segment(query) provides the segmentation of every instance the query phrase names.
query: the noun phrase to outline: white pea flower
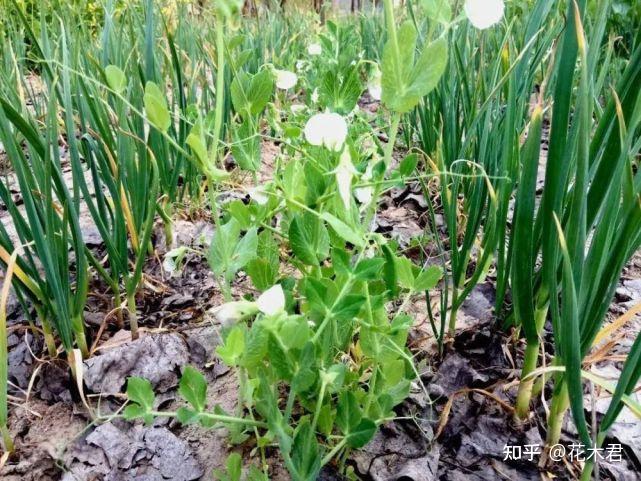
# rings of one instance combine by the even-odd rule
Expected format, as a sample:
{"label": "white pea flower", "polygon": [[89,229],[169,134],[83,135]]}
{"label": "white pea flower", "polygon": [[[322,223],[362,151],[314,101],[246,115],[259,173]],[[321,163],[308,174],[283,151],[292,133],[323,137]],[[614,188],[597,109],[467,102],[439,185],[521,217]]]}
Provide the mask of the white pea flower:
{"label": "white pea flower", "polygon": [[[360,187],[355,189],[355,195],[357,199],[360,203],[364,205],[368,205],[371,201],[373,196],[373,186],[367,186],[365,187]],[[367,167],[365,173],[362,175],[361,180],[364,184],[372,180],[372,163],[370,162]]]}
{"label": "white pea flower", "polygon": [[274,315],[284,311],[285,305],[285,298],[283,290],[280,284],[276,284],[260,295],[256,302],[258,309],[263,313],[267,315]]}
{"label": "white pea flower", "polygon": [[375,100],[380,101],[382,93],[381,76],[381,72],[377,65],[372,73],[372,75],[368,84],[368,90],[371,97]]}
{"label": "white pea flower", "polygon": [[223,304],[212,309],[210,311],[218,322],[225,327],[228,327],[256,313],[257,311],[256,303],[248,301],[234,301]]}
{"label": "white pea flower", "polygon": [[306,62],[303,60],[298,60],[295,65],[297,71],[301,71],[305,69],[306,65]]}
{"label": "white pea flower", "polygon": [[504,15],[505,6],[504,4],[504,0],[466,0],[464,7],[465,14],[474,27],[481,30],[486,29],[500,22]]}
{"label": "white pea flower", "polygon": [[311,100],[313,104],[318,103],[319,99],[319,95],[318,88],[315,88],[313,92],[312,91]]}
{"label": "white pea flower", "polygon": [[264,205],[268,203],[269,198],[267,194],[266,194],[264,190],[258,187],[254,187],[247,190],[249,197],[253,200],[260,205]]}
{"label": "white pea flower", "polygon": [[298,83],[298,78],[296,74],[290,71],[275,69],[276,81],[276,85],[279,89],[286,90],[294,87]]}
{"label": "white pea flower", "polygon": [[167,252],[164,257],[163,263],[163,267],[164,271],[168,273],[172,277],[180,273],[180,267],[189,249],[185,246],[181,246]]}
{"label": "white pea flower", "polygon": [[351,206],[351,194],[352,196],[351,186],[353,177],[357,173],[352,163],[349,149],[345,149],[340,157],[339,164],[335,171],[339,194],[340,195],[346,209],[349,210]]}
{"label": "white pea flower", "polygon": [[348,115],[347,113],[347,119],[350,120],[357,115],[360,111],[360,107],[357,103]]}
{"label": "white pea flower", "polygon": [[376,248],[372,246],[368,246],[370,247],[367,247],[364,253],[365,258],[370,259],[374,258],[376,255]]}
{"label": "white pea flower", "polygon": [[308,45],[307,51],[310,56],[314,56],[321,55],[322,51],[322,48],[320,44],[316,43],[311,43],[313,44]]}
{"label": "white pea flower", "polygon": [[295,103],[290,106],[290,110],[295,114],[301,113],[307,109],[306,105],[302,104]]}
{"label": "white pea flower", "polygon": [[314,115],[307,122],[305,126],[304,132],[306,140],[311,144],[317,146],[324,146],[330,150],[337,152],[342,149],[348,132],[347,124],[345,120],[341,115],[334,113],[327,112]]}

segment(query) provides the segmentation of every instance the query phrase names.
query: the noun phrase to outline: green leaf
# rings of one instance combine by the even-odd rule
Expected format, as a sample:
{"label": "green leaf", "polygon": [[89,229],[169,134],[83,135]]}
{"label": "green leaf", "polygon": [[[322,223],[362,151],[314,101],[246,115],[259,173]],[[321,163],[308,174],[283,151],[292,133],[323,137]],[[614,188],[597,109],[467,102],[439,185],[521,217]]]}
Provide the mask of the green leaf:
{"label": "green leaf", "polygon": [[415,106],[419,100],[430,92],[436,87],[446,68],[448,55],[446,38],[442,37],[426,46],[423,50],[409,77],[409,97],[415,99]]}
{"label": "green leaf", "polygon": [[256,228],[252,228],[246,232],[246,233],[237,245],[234,251],[230,264],[231,270],[235,273],[246,266],[246,265],[251,259],[255,258],[258,244],[258,236]]}
{"label": "green leaf", "polygon": [[319,89],[320,103],[322,107],[343,115],[349,114],[355,107],[360,97],[363,90],[360,80],[359,68],[355,67],[346,72],[340,72],[334,69],[330,69],[323,75]]}
{"label": "green leaf", "polygon": [[292,473],[295,480],[306,481],[316,480],[321,468],[321,450],[308,419],[304,419],[299,425],[296,431],[294,438],[291,457],[292,465],[296,472]]}
{"label": "green leaf", "polygon": [[245,72],[240,71],[234,78],[230,85],[230,94],[233,106],[236,112],[238,112],[244,118],[251,109],[251,105],[248,97],[249,85],[249,75]]}
{"label": "green leaf", "polygon": [[326,403],[321,407],[318,419],[317,426],[317,430],[322,434],[326,436],[331,435],[333,430],[334,424],[334,412],[330,403]]}
{"label": "green leaf", "polygon": [[449,24],[452,17],[452,9],[450,4],[450,0],[421,0],[421,4],[425,12],[427,17],[434,21],[444,24]]}
{"label": "green leaf", "polygon": [[155,397],[151,383],[146,379],[138,377],[132,377],[128,379],[126,392],[130,402],[134,403],[127,406],[123,413],[125,419],[130,420],[138,418],[142,418],[147,425],[153,423],[153,416],[152,414]]}
{"label": "green leaf", "polygon": [[341,248],[333,248],[331,253],[332,263],[334,269],[337,274],[347,274],[352,271],[350,257],[349,253]]}
{"label": "green leaf", "polygon": [[401,25],[398,32],[399,57],[394,50],[392,42],[389,39],[383,48],[381,68],[382,101],[388,108],[402,113],[411,110],[414,105],[405,98],[407,94],[409,74],[414,62],[417,34],[414,26],[410,20]]}
{"label": "green leaf", "polygon": [[246,272],[250,277],[255,288],[260,291],[263,291],[274,285],[277,277],[277,272],[273,267],[268,260],[258,257],[249,262],[246,267]]}
{"label": "green leaf", "polygon": [[437,266],[430,266],[419,274],[414,281],[413,289],[417,292],[426,291],[434,288],[438,283],[442,276],[442,269]]}
{"label": "green leaf", "polygon": [[234,219],[232,219],[225,224],[219,227],[214,233],[209,252],[209,262],[213,272],[219,276],[228,270],[240,235],[240,224]]}
{"label": "green leaf", "polygon": [[391,387],[395,386],[404,379],[405,371],[404,367],[405,365],[405,361],[401,359],[397,359],[392,361],[389,361],[382,365],[380,371],[384,380],[385,387]]}
{"label": "green leaf", "polygon": [[353,392],[349,391],[345,391],[340,394],[337,409],[336,424],[344,435],[348,436],[351,432],[355,430],[360,423],[362,418],[362,413],[357,400]]}
{"label": "green leaf", "polygon": [[336,317],[337,320],[351,320],[357,316],[366,300],[365,296],[358,294],[350,294],[343,297],[334,307],[331,314]]}
{"label": "green leaf", "polygon": [[277,376],[281,379],[290,381],[293,377],[294,373],[294,367],[290,361],[289,357],[282,342],[279,342],[279,338],[276,333],[272,332],[269,338],[268,344],[269,360]]}
{"label": "green leaf", "polygon": [[147,410],[143,407],[138,404],[130,404],[124,409],[123,414],[124,419],[129,420],[133,420],[139,418],[143,418],[147,414]]}
{"label": "green leaf", "polygon": [[238,199],[231,202],[226,206],[229,213],[240,225],[241,229],[246,230],[250,229],[253,225],[252,218],[251,208],[249,204],[246,204],[242,201]]}
{"label": "green leaf", "polygon": [[402,288],[410,290],[414,288],[414,281],[413,264],[408,258],[404,257],[395,257],[395,265],[398,283]]}
{"label": "green leaf", "polygon": [[354,430],[350,431],[350,433],[347,437],[347,443],[350,447],[358,449],[366,445],[375,435],[377,428],[376,424],[371,420],[367,418],[363,418]]}
{"label": "green leaf", "polygon": [[344,383],[347,371],[347,367],[341,363],[336,363],[331,366],[325,371],[321,371],[321,377],[327,384],[329,392],[338,392],[342,387]]}
{"label": "green leaf", "polygon": [[306,343],[297,362],[298,369],[293,378],[292,383],[292,390],[297,393],[303,392],[311,388],[314,384],[318,376],[318,372],[316,367],[315,346],[312,341]]}
{"label": "green leaf", "polygon": [[414,58],[417,34],[412,21],[407,21],[398,29],[398,43],[399,49],[398,56],[390,39],[383,49],[382,64],[382,101],[389,109],[401,113],[406,113],[413,109],[423,97],[435,88],[444,72],[447,64],[447,43],[445,38],[440,38],[425,47],[419,57],[418,61],[414,65]]}
{"label": "green leaf", "polygon": [[385,259],[385,263],[383,273],[385,284],[392,298],[395,298],[398,292],[398,281],[396,263],[396,257],[389,245],[385,244],[382,248]]}
{"label": "green leaf", "polygon": [[218,275],[224,275],[228,281],[232,280],[234,275],[256,256],[258,241],[256,228],[249,229],[239,242],[241,228],[239,222],[233,218],[215,231],[210,247],[208,260],[213,272]]}
{"label": "green leaf", "polygon": [[300,349],[304,346],[311,336],[310,328],[306,320],[303,316],[289,316],[282,321],[279,330],[279,335],[284,345],[289,349]]}
{"label": "green leaf", "polygon": [[228,334],[223,344],[217,347],[216,352],[226,365],[231,366],[237,365],[245,350],[245,329],[239,325],[235,325]]}
{"label": "green leaf", "polygon": [[249,97],[250,107],[249,109],[251,114],[255,116],[261,113],[271,99],[274,91],[274,79],[272,74],[269,70],[265,69],[253,76],[250,83]]}
{"label": "green leaf", "polygon": [[402,177],[408,177],[412,175],[418,163],[418,154],[410,154],[404,158],[401,162],[399,166],[399,172]]}
{"label": "green leaf", "polygon": [[270,431],[277,437],[281,451],[289,454],[292,450],[292,437],[289,435],[290,429],[284,422],[282,413],[278,407],[277,401],[271,386],[268,381],[266,373],[263,372],[259,377],[260,381],[258,388],[258,398],[259,402],[256,403],[256,409],[267,423]]}
{"label": "green leaf", "polygon": [[309,213],[292,217],[289,229],[289,240],[293,253],[303,262],[308,265],[316,266],[329,255],[329,236],[326,228],[322,221],[315,216]]}
{"label": "green leaf", "polygon": [[122,93],[126,89],[127,85],[127,81],[126,77],[124,73],[121,69],[114,65],[108,65],[105,69],[105,75],[107,83],[110,88],[117,93]]}
{"label": "green leaf", "polygon": [[380,275],[384,265],[386,259],[380,258],[373,258],[371,259],[365,259],[360,261],[355,268],[354,273],[356,279],[361,280],[372,280],[380,278]]}
{"label": "green leaf", "polygon": [[201,372],[191,366],[186,366],[183,372],[179,385],[179,392],[184,399],[190,403],[197,412],[201,412],[205,409],[206,403],[207,383]]}
{"label": "green leaf", "polygon": [[234,159],[241,168],[248,171],[256,172],[260,168],[261,162],[261,148],[260,137],[252,119],[248,118],[243,120],[240,125],[231,124],[234,126],[232,132],[234,141],[232,145],[232,152]]}
{"label": "green leaf", "polygon": [[234,108],[245,120],[252,116],[257,116],[263,111],[271,99],[274,91],[274,77],[270,71],[266,69],[252,76],[244,72],[239,73],[232,82],[230,87],[231,97]]}
{"label": "green leaf", "polygon": [[186,139],[186,143],[191,149],[196,156],[201,165],[207,164],[209,160],[208,152],[200,131],[200,126],[196,125],[189,134]]}
{"label": "green leaf", "polygon": [[268,351],[269,331],[260,323],[254,323],[251,327],[246,340],[246,348],[241,360],[241,365],[246,368],[255,368],[261,364]]}
{"label": "green leaf", "polygon": [[339,219],[328,212],[321,213],[321,218],[327,222],[341,238],[357,247],[364,247],[365,243],[363,236],[358,234],[356,231]]}
{"label": "green leaf", "polygon": [[259,234],[258,239],[257,256],[248,263],[245,269],[250,277],[257,290],[265,291],[276,283],[278,277],[280,264],[279,245],[269,231],[265,230]]}
{"label": "green leaf", "polygon": [[228,456],[226,463],[226,468],[224,472],[222,469],[215,469],[213,474],[215,479],[219,481],[240,481],[242,474],[242,459],[239,453],[233,453]]}
{"label": "green leaf", "polygon": [[149,380],[139,377],[131,377],[128,379],[126,392],[129,400],[138,404],[147,410],[152,410],[155,399],[153,388]]}
{"label": "green leaf", "polygon": [[147,82],[143,99],[146,114],[149,121],[162,132],[166,132],[171,125],[171,119],[166,100],[164,95],[156,84],[152,82]]}
{"label": "green leaf", "polygon": [[176,413],[176,417],[179,422],[184,425],[192,424],[198,421],[200,416],[199,412],[189,408],[185,407],[180,407]]}

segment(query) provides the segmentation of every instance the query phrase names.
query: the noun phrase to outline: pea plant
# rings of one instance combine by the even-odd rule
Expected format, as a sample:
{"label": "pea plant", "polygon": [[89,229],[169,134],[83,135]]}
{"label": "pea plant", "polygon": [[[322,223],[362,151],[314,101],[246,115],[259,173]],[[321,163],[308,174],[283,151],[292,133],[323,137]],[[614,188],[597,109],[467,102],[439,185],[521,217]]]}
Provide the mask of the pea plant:
{"label": "pea plant", "polygon": [[[370,441],[379,425],[395,417],[393,408],[408,396],[412,381],[421,382],[406,342],[413,320],[404,312],[412,296],[434,288],[442,275],[439,267],[420,268],[398,253],[381,235],[368,231],[381,192],[402,180],[402,175],[392,167],[392,153],[401,113],[409,111],[435,85],[443,71],[446,55],[445,39],[440,39],[423,50],[415,64],[414,59],[416,32],[410,23],[403,24],[398,35],[390,1],[385,4],[389,37],[383,57],[382,75],[384,101],[391,111],[393,125],[383,159],[373,166],[369,191],[359,209],[351,184],[359,175],[353,163],[361,164],[358,140],[341,114],[330,112],[313,114],[284,147],[285,154],[272,182],[253,194],[250,204],[234,203],[228,208],[228,218],[213,238],[210,263],[228,285],[238,270],[246,269],[257,288],[268,288],[254,300],[229,301],[214,311],[223,326],[223,341],[216,351],[221,360],[238,372],[238,408],[235,414],[224,413],[218,406],[206,406],[206,383],[202,374],[188,367],[183,374],[179,390],[190,406],[171,413],[154,411],[153,391],[146,380],[131,378],[127,390],[131,404],[126,408],[125,417],[152,420],[154,416],[174,416],[184,423],[198,422],[205,427],[227,426],[232,441],[239,442],[252,433],[259,448],[277,443],[285,465],[294,480],[315,480],[323,466]],[[279,245],[284,240],[288,246],[299,275],[281,278],[278,270]]]}

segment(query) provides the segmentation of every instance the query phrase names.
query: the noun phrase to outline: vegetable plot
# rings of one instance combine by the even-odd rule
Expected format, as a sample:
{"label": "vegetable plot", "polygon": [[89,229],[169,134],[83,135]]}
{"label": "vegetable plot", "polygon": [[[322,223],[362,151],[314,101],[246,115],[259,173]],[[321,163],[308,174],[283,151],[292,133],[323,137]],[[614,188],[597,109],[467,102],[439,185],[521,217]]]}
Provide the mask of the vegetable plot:
{"label": "vegetable plot", "polygon": [[[0,422],[3,476],[43,476],[50,460],[75,479],[188,479],[312,481],[318,479],[615,479],[639,475],[638,442],[618,420],[641,417],[638,396],[641,360],[636,282],[641,274],[641,135],[641,15],[634,5],[614,1],[568,0],[427,0],[365,5],[282,5],[226,0],[213,2],[87,1],[61,5],[53,1],[2,4],[4,49],[0,54],[0,267]],[[50,426],[51,453],[34,452],[37,424],[57,410],[66,430]],[[628,448],[618,465],[598,453],[611,452],[616,441]],[[514,456],[526,446],[529,459]]]}

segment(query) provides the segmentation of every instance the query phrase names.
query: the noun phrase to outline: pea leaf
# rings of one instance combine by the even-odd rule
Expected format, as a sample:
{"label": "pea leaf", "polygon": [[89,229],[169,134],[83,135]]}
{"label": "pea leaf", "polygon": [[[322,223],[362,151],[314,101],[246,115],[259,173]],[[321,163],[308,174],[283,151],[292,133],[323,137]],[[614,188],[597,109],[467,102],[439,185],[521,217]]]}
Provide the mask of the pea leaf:
{"label": "pea leaf", "polygon": [[171,124],[171,119],[167,104],[165,97],[158,86],[152,82],[147,82],[143,99],[146,114],[149,121],[162,132],[166,132],[169,128]]}
{"label": "pea leaf", "polygon": [[333,308],[332,313],[338,320],[352,320],[358,314],[365,302],[365,296],[358,294],[350,294],[343,297]]}
{"label": "pea leaf", "polygon": [[304,345],[297,363],[297,370],[292,380],[292,390],[297,393],[305,391],[311,388],[314,384],[318,376],[318,371],[316,368],[315,346],[313,342],[309,341]]}
{"label": "pea leaf", "polygon": [[235,110],[245,119],[251,116],[257,116],[262,112],[271,98],[274,90],[274,81],[273,76],[269,70],[265,69],[253,76],[245,72],[241,72],[235,77],[230,86],[231,99]]}
{"label": "pea leaf", "polygon": [[105,69],[105,75],[108,86],[114,91],[118,93],[123,92],[126,88],[127,84],[127,80],[125,74],[121,69],[114,65],[108,65]]}
{"label": "pea leaf", "polygon": [[293,474],[292,478],[302,480],[312,480],[317,479],[321,466],[321,451],[315,436],[308,419],[306,419],[299,424],[294,437],[291,457],[292,465],[296,472],[291,474]]}
{"label": "pea leaf", "polygon": [[414,63],[417,34],[413,25],[409,20],[401,25],[398,31],[398,40],[399,52],[395,51],[392,42],[388,40],[383,49],[381,66],[382,78],[381,76],[382,95],[381,100],[390,109],[403,113],[412,109],[414,105],[412,99],[408,101],[406,92],[409,86],[408,81],[410,70]]}
{"label": "pea leaf", "polygon": [[183,372],[179,385],[179,392],[184,399],[188,401],[195,410],[195,411],[200,412],[204,411],[206,404],[207,383],[203,375],[196,369],[191,366],[186,366]]}
{"label": "pea leaf", "polygon": [[231,281],[233,277],[240,269],[244,268],[251,259],[255,258],[258,242],[257,229],[253,228],[247,231],[245,235],[240,240],[240,225],[238,221],[232,218],[232,219],[215,231],[211,244],[208,257],[209,264],[213,272],[218,275],[224,276],[227,280]]}
{"label": "pea leaf", "polygon": [[399,172],[402,177],[407,177],[411,175],[414,171],[417,165],[418,161],[418,154],[410,154],[403,159],[400,164],[399,168]]}
{"label": "pea leaf", "polygon": [[321,371],[321,378],[323,378],[327,384],[329,392],[338,392],[341,388],[345,380],[347,369],[345,365],[341,363],[336,363],[331,366],[325,371]]}
{"label": "pea leaf", "polygon": [[385,263],[383,271],[383,277],[387,288],[392,298],[396,296],[398,292],[398,281],[397,270],[395,261],[396,257],[391,248],[385,244],[382,248],[385,259]]}
{"label": "pea leaf", "polygon": [[292,450],[292,439],[288,432],[291,432],[285,423],[282,413],[278,407],[278,403],[275,396],[266,374],[263,372],[259,377],[260,381],[258,387],[258,401],[256,404],[256,409],[265,420],[268,425],[270,431],[277,437],[281,451],[289,454]]}
{"label": "pea leaf", "polygon": [[184,425],[192,424],[198,422],[200,416],[199,412],[189,408],[185,407],[180,407],[176,413],[176,417],[179,422]]}
{"label": "pea leaf", "polygon": [[138,404],[148,410],[152,410],[155,398],[152,385],[149,380],[139,377],[132,377],[128,379],[126,392],[129,400]]}
{"label": "pea leaf", "polygon": [[434,288],[442,277],[442,269],[437,266],[430,266],[419,274],[414,281],[414,285],[413,289],[417,292],[425,291]]}
{"label": "pea leaf", "polygon": [[245,330],[239,325],[235,325],[230,331],[225,339],[224,343],[218,346],[216,350],[217,353],[223,361],[229,366],[233,366],[237,365],[245,349]]}
{"label": "pea leaf", "polygon": [[353,110],[359,99],[363,90],[360,80],[359,69],[355,67],[346,72],[340,72],[336,69],[331,69],[326,72],[322,78],[320,87],[319,88],[320,102],[322,106],[340,114],[345,115],[349,113]]}
{"label": "pea leaf", "polygon": [[336,424],[344,435],[348,436],[351,432],[355,430],[360,423],[362,418],[362,413],[355,396],[353,392],[349,391],[345,391],[340,394],[337,407]]}
{"label": "pea leaf", "polygon": [[289,232],[289,238],[291,247],[294,254],[303,262],[308,265],[318,266],[320,260],[326,259],[329,254],[329,236],[326,228],[322,221],[315,216],[309,213],[295,216],[290,223]]}
{"label": "pea leaf", "polygon": [[219,469],[215,469],[213,472],[214,478],[219,481],[241,481],[242,471],[242,459],[239,453],[233,453],[228,456],[226,463],[226,470]]}
{"label": "pea leaf", "polygon": [[450,23],[452,16],[452,8],[450,4],[450,0],[421,0],[421,4],[425,12],[427,17],[434,21],[444,24]]}
{"label": "pea leaf", "polygon": [[395,260],[396,276],[397,274],[398,283],[402,288],[407,289],[414,289],[414,281],[413,264],[408,258],[404,257],[396,257]]}
{"label": "pea leaf", "polygon": [[260,138],[252,118],[246,118],[238,125],[234,124],[232,132],[234,142],[232,145],[232,153],[235,160],[242,169],[254,172],[259,169],[261,160],[261,149]]}
{"label": "pea leaf", "polygon": [[321,218],[327,222],[342,239],[358,247],[362,247],[366,244],[362,235],[360,235],[349,226],[339,219],[328,212],[321,213]]}
{"label": "pea leaf", "polygon": [[151,383],[146,379],[138,377],[130,377],[127,383],[127,394],[129,401],[133,403],[127,406],[123,412],[123,416],[128,420],[132,420],[138,418],[142,418],[147,425],[153,423],[153,416],[152,414],[155,397]]}
{"label": "pea leaf", "polygon": [[347,444],[353,448],[361,448],[367,444],[373,437],[376,432],[377,428],[376,424],[371,420],[367,418],[363,418],[356,428],[350,432],[347,438]]}
{"label": "pea leaf", "polygon": [[440,38],[424,47],[416,64],[414,61],[415,55],[417,34],[412,21],[407,21],[398,29],[398,53],[394,47],[393,42],[389,39],[383,50],[381,70],[382,70],[382,101],[389,109],[401,113],[406,113],[413,109],[424,96],[434,89],[445,70],[447,62],[447,43],[445,38]]}
{"label": "pea leaf", "polygon": [[385,262],[384,258],[374,258],[370,259],[365,259],[360,261],[357,265],[354,271],[355,277],[360,280],[371,280],[379,278],[380,274]]}
{"label": "pea leaf", "polygon": [[447,50],[447,42],[445,38],[439,38],[425,47],[411,72],[409,79],[409,95],[414,101],[414,107],[419,100],[430,92],[436,87],[446,68],[448,55]]}

